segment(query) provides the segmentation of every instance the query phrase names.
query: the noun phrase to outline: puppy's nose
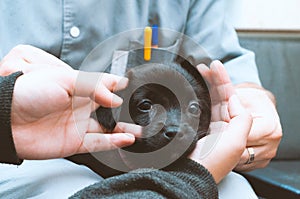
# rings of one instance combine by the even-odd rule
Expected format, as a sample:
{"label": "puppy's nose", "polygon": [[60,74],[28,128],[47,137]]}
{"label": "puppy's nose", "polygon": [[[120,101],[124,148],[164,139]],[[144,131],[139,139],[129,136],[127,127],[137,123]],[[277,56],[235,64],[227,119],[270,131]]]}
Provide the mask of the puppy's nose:
{"label": "puppy's nose", "polygon": [[166,128],[164,133],[164,137],[170,140],[171,140],[176,136],[179,131],[179,128],[177,127],[170,127]]}

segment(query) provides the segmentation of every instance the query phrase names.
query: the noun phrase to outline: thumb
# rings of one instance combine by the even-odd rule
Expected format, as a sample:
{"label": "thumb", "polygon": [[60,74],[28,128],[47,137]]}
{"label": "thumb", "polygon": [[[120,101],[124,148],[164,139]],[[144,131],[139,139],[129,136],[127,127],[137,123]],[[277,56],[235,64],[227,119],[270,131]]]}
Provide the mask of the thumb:
{"label": "thumb", "polygon": [[233,136],[237,136],[241,138],[244,138],[245,142],[246,142],[248,135],[252,126],[253,119],[251,115],[242,105],[239,99],[235,93],[234,95],[233,95],[229,98],[229,102],[228,106],[229,114],[230,118],[231,118],[228,126],[228,130],[229,128],[231,133],[232,132],[236,134]]}

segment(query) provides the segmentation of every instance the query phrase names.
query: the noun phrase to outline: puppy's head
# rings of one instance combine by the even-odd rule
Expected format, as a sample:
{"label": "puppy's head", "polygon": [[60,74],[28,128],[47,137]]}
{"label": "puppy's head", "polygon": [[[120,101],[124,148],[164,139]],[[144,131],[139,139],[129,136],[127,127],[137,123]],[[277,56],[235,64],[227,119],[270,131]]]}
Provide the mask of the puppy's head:
{"label": "puppy's head", "polygon": [[163,64],[147,64],[132,69],[126,74],[129,79],[129,84],[126,90],[122,91],[120,94],[124,99],[119,120],[127,122],[133,122],[144,127],[142,137],[136,139],[136,142],[131,146],[124,148],[124,150],[137,153],[146,153],[169,148],[167,151],[172,156],[180,157],[189,153],[195,146],[197,140],[206,135],[209,125],[211,117],[211,103],[208,89],[202,77],[196,69],[187,62],[179,64],[173,63],[167,65]]}

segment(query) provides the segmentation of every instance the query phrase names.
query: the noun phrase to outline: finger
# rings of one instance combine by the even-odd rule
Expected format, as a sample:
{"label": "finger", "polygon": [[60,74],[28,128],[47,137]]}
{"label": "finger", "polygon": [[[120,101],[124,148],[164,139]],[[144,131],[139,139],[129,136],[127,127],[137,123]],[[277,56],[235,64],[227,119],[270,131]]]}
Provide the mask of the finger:
{"label": "finger", "polygon": [[218,121],[216,122],[211,122],[209,127],[208,134],[213,134],[217,133],[224,132],[226,127],[228,123],[227,123],[223,121]]}
{"label": "finger", "polygon": [[123,99],[118,96],[117,95],[113,93],[109,90],[105,86],[100,84],[96,89],[93,95],[91,96],[90,96],[93,100],[101,105],[101,106],[106,107],[116,107],[120,106],[123,102]]}
{"label": "finger", "polygon": [[223,121],[228,122],[230,121],[230,117],[228,111],[228,103],[226,102],[220,102],[217,104],[212,106],[212,121]]}
{"label": "finger", "polygon": [[99,122],[92,118],[90,118],[89,121],[88,130],[87,128],[87,133],[103,133],[105,132],[101,125],[100,126]]}
{"label": "finger", "polygon": [[[261,145],[266,144],[266,141],[275,140],[279,143],[281,139],[282,133],[282,128],[278,117],[278,120],[276,115],[275,117],[274,115],[275,114],[263,117],[255,117],[253,123],[252,128],[249,135],[248,142],[247,144],[250,145],[257,146]],[[265,139],[262,139],[262,135],[263,135]]]}
{"label": "finger", "polygon": [[[55,67],[58,67],[53,65],[42,63],[44,64],[40,63],[42,64],[36,64],[30,63],[32,64],[27,63],[27,64],[22,66],[22,69],[23,73],[27,73],[33,71],[47,69],[55,69]],[[68,67],[67,67],[62,68],[67,70],[65,71],[69,71],[73,70],[72,68]]]}
{"label": "finger", "polygon": [[124,132],[129,133],[135,136],[136,137],[141,137],[142,135],[142,127],[138,125],[134,124],[126,123],[122,122],[118,122],[114,130],[114,132]]}
{"label": "finger", "polygon": [[[3,76],[5,76],[18,71],[22,71],[24,73],[30,73],[28,72],[44,69],[53,69],[54,66],[53,65],[45,64],[31,64],[21,59],[18,59],[14,60],[5,60],[0,63],[0,74]],[[70,69],[71,71],[71,67],[66,69]]]}
{"label": "finger", "polygon": [[196,66],[198,70],[199,73],[200,71],[200,73],[204,78],[205,80],[206,78],[206,82],[207,80],[209,84],[212,84],[213,83],[211,77],[211,70],[204,64],[200,64]]}
{"label": "finger", "polygon": [[246,110],[241,103],[241,102],[237,96],[237,95],[233,94],[235,95],[232,95],[229,99],[228,107],[228,111],[231,119],[232,118],[233,118],[243,114],[246,113],[252,118],[249,112],[246,111]]}
{"label": "finger", "polygon": [[24,73],[28,73],[28,72],[37,70],[42,69],[49,68],[53,68],[53,66],[52,65],[42,64],[30,64],[26,62],[23,60],[16,60],[12,62],[10,61],[6,62],[2,62],[0,69],[0,73],[3,74],[9,74],[13,73],[17,71],[21,71]]}
{"label": "finger", "polygon": [[[250,156],[248,151],[246,147],[242,155],[238,164],[239,165],[245,165],[248,161]],[[258,151],[257,149],[259,148],[255,147],[250,147],[253,148],[255,156],[254,155],[254,160],[253,162],[259,161],[258,156]]]}
{"label": "finger", "polygon": [[230,132],[236,132],[238,137],[243,138],[245,138],[242,140],[246,141],[247,138],[251,128],[253,120],[251,114],[247,112],[243,106],[241,104],[237,96],[235,95],[234,95],[230,97],[229,102],[228,108],[229,110],[229,114],[231,118],[230,123],[229,121],[228,129],[230,129]]}
{"label": "finger", "polygon": [[248,161],[250,156],[248,151],[247,148],[244,151],[241,157],[239,162],[236,167],[237,170],[252,170],[258,168],[262,168],[266,166],[267,166],[267,164],[274,156],[272,150],[268,150],[271,152],[267,153],[265,151],[265,146],[260,146],[256,147],[252,146],[246,146],[253,148],[254,154],[254,159],[250,164],[246,164]]}
{"label": "finger", "polygon": [[[97,103],[105,107],[116,107],[122,104],[123,100],[118,96],[110,92],[116,89],[119,89],[119,87],[124,87],[124,84],[127,84],[128,80],[126,82],[126,79],[122,81],[122,77],[117,76],[115,75],[111,75],[107,76],[106,74],[100,73],[95,73],[79,71],[77,73],[77,78],[73,79],[73,91],[70,91],[76,96],[86,97],[90,97],[92,99]],[[121,86],[117,86],[119,82],[121,82]],[[104,77],[104,81],[100,79]],[[101,83],[104,82],[103,84]]]}
{"label": "finger", "polygon": [[8,54],[5,55],[1,61],[1,63],[4,62],[8,61],[21,60],[26,62],[22,57],[21,49],[18,47],[22,45],[19,45],[15,47],[10,50]]}
{"label": "finger", "polygon": [[[129,133],[135,136],[136,137],[141,137],[142,133],[142,127],[139,125],[128,123],[122,122],[118,122],[116,125],[116,126],[113,131],[113,133],[125,133],[123,132]],[[105,129],[100,125],[98,121],[92,118],[90,118],[87,133],[105,133]]]}
{"label": "finger", "polygon": [[219,100],[222,101],[227,101],[231,95],[235,94],[235,90],[230,80],[229,76],[226,71],[223,65],[220,61],[216,60],[217,61],[213,61],[210,67],[211,67],[212,76],[211,74],[212,83],[216,88],[219,96]]}
{"label": "finger", "polygon": [[[218,137],[219,141],[217,142],[222,143],[229,143],[233,139],[238,141],[235,148],[241,149],[241,154],[242,154],[246,146],[247,138],[251,128],[252,124],[252,118],[251,116],[245,109],[241,104],[237,96],[233,95],[229,100],[229,112],[231,119],[228,124],[226,127],[226,124],[228,123],[222,122],[213,122],[210,126],[210,131],[211,136],[216,135],[216,136],[221,135],[223,135]],[[214,143],[209,145],[214,146]],[[213,133],[214,131],[216,132],[217,130],[217,133]],[[212,148],[210,147],[204,147],[207,148]],[[226,129],[224,131],[225,125]]]}
{"label": "finger", "polygon": [[98,133],[89,133],[84,135],[83,142],[82,146],[78,149],[78,153],[82,153],[93,152],[110,150],[128,146],[134,143],[135,139],[135,138],[132,134],[126,133],[103,134]]}
{"label": "finger", "polygon": [[117,91],[121,90],[127,87],[128,83],[128,78],[123,77],[111,74],[106,73],[102,73],[101,80],[101,81],[105,87],[109,90],[114,92]]}
{"label": "finger", "polygon": [[15,47],[10,51],[5,59],[11,59],[15,60],[17,59],[21,59],[30,64],[46,64],[64,67],[68,68],[72,68],[71,67],[56,57],[47,52],[33,46],[29,45],[19,45]]}
{"label": "finger", "polygon": [[246,111],[242,105],[240,101],[237,96],[235,94],[231,96],[229,100],[229,104],[225,102],[223,102],[219,103],[218,108],[216,107],[215,106],[212,110],[212,119],[213,121],[217,121],[221,119],[222,121],[229,122],[231,118],[233,118],[238,115],[241,114]]}
{"label": "finger", "polygon": [[13,73],[19,71],[23,71],[21,72],[26,73],[28,69],[29,65],[28,63],[23,60],[6,60],[2,60],[0,64],[0,74],[1,76],[5,76]]}
{"label": "finger", "polygon": [[98,102],[98,101],[103,103],[100,104],[105,107],[115,107],[120,105],[123,101],[120,97],[115,94],[111,93],[113,92],[121,90],[127,87],[128,83],[128,78],[122,77],[115,75],[104,73],[103,74],[102,72],[100,82],[102,83],[99,83],[97,89],[99,92],[102,91],[102,95],[95,95],[95,101]]}
{"label": "finger", "polygon": [[234,169],[235,171],[242,172],[247,172],[257,169],[263,168],[267,166],[270,162],[270,160],[265,160],[261,161],[256,161],[250,164],[243,164],[237,165]]}
{"label": "finger", "polygon": [[218,60],[214,60],[210,65],[210,68],[212,72],[212,74],[214,78],[212,79],[214,83],[214,84],[219,85],[226,83],[230,83],[231,82],[229,77],[227,73],[223,64]]}

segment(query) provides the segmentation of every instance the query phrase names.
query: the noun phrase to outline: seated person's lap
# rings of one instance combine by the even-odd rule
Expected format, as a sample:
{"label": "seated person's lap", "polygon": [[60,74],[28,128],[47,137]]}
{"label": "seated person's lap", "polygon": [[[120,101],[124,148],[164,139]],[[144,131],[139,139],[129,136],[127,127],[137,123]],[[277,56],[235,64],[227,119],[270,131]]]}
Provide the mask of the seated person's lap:
{"label": "seated person's lap", "polygon": [[[77,165],[65,159],[55,159],[51,160],[45,160],[31,161],[25,160],[21,166],[0,164],[0,198],[46,198],[66,198],[83,188],[96,182],[103,179],[91,170],[84,166]],[[218,186],[220,198],[224,199],[231,198],[229,199],[240,198],[257,198],[249,183],[240,175],[231,171]]]}
{"label": "seated person's lap", "polygon": [[54,159],[52,160],[45,160],[31,161],[25,160],[21,166],[0,164],[0,198],[49,198],[66,198],[83,188],[98,181],[103,179],[85,166],[81,166],[64,159]]}

